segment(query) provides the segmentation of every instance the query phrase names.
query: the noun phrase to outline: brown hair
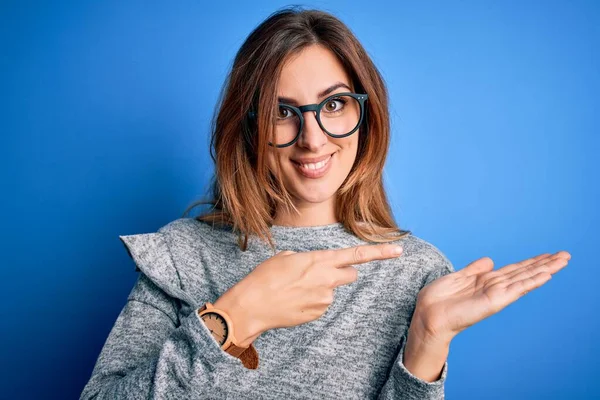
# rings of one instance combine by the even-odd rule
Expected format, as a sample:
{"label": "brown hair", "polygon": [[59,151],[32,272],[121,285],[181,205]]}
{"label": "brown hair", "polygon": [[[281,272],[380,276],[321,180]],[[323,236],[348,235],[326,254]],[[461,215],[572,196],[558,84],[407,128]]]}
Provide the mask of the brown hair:
{"label": "brown hair", "polygon": [[[210,151],[215,167],[215,173],[212,179],[212,199],[208,201],[197,201],[187,208],[183,215],[198,204],[212,204],[212,210],[195,218],[201,221],[230,226],[238,233],[238,244],[243,251],[247,250],[248,235],[255,234],[275,248],[268,228],[273,224],[277,204],[297,211],[281,179],[281,173],[274,176],[267,166],[268,138],[272,137],[277,106],[278,79],[284,63],[289,56],[295,54],[307,46],[316,44],[325,46],[337,56],[351,79],[356,92],[368,94],[365,120],[359,131],[359,142],[355,163],[337,193],[336,216],[345,228],[365,241],[379,243],[393,241],[412,233],[397,228],[383,186],[382,176],[390,139],[390,133],[387,90],[382,77],[363,47],[346,25],[333,15],[319,10],[305,10],[297,6],[282,8],[272,14],[251,32],[237,53],[231,70],[221,91],[218,108],[212,121]],[[257,112],[256,122],[248,117],[249,110]],[[278,172],[282,168],[277,161]]]}

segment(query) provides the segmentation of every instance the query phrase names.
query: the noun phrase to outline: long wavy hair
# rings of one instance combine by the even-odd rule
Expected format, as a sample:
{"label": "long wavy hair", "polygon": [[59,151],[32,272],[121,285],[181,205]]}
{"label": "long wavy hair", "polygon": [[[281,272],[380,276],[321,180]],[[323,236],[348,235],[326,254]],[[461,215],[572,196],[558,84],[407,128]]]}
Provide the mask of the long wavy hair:
{"label": "long wavy hair", "polygon": [[[319,10],[307,10],[297,6],[280,9],[272,14],[252,31],[237,53],[222,90],[211,127],[210,153],[215,166],[215,173],[211,181],[211,195],[208,201],[200,200],[191,204],[183,215],[199,204],[212,204],[211,210],[194,218],[200,221],[231,227],[238,235],[238,244],[244,252],[247,248],[249,235],[255,235],[264,240],[275,250],[270,231],[278,203],[288,210],[297,211],[279,173],[275,176],[269,169],[267,163],[268,142],[274,131],[277,106],[277,90],[280,73],[286,59],[310,45],[323,45],[335,54],[352,80],[356,92],[368,94],[364,124],[358,129],[359,141],[356,159],[348,175],[338,190],[336,198],[336,217],[346,229],[367,242],[380,243],[393,241],[411,233],[397,227],[384,190],[382,176],[390,140],[390,127],[387,90],[383,78],[363,47],[347,26],[332,14]],[[249,118],[249,111],[257,112],[256,118]],[[281,172],[281,166],[277,160],[277,170]]]}

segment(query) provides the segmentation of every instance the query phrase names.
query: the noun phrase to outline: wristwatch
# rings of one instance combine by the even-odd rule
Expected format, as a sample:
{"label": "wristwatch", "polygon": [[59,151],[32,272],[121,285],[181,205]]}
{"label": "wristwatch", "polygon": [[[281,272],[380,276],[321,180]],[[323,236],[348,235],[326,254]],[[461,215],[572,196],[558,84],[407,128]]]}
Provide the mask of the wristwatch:
{"label": "wristwatch", "polygon": [[223,310],[214,307],[212,303],[208,302],[197,310],[199,316],[211,333],[214,338],[222,349],[231,355],[240,359],[246,368],[255,369],[258,367],[258,354],[252,343],[247,347],[239,346],[234,335],[234,330],[232,321],[228,314]]}

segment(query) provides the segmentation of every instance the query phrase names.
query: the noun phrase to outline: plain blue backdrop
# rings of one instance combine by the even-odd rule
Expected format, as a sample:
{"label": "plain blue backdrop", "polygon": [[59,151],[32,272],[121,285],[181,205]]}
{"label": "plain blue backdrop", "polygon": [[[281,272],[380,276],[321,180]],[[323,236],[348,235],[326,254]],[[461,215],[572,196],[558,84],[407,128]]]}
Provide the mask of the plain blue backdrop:
{"label": "plain blue backdrop", "polygon": [[[386,186],[398,224],[440,248],[458,270],[480,257],[491,256],[497,268],[544,252],[570,251],[570,265],[542,287],[458,335],[451,345],[446,393],[448,399],[588,399],[600,397],[598,332],[600,319],[598,280],[600,112],[600,8],[595,1],[471,1],[353,2],[331,1],[299,3],[333,12],[353,30],[383,74],[390,92],[393,138],[385,172]],[[129,2],[111,1],[43,2],[3,1],[0,7],[0,138],[2,161],[1,365],[1,399],[77,398],[89,378],[97,356],[138,275],[117,235],[150,232],[178,217],[191,202],[204,194],[213,169],[208,150],[210,121],[221,85],[240,45],[255,26],[286,2],[273,1],[233,2]]]}

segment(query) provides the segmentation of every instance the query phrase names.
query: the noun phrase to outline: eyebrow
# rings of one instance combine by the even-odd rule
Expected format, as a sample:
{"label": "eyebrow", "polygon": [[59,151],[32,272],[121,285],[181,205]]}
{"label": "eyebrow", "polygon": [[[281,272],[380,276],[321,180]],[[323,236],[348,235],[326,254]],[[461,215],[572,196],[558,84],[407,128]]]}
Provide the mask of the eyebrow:
{"label": "eyebrow", "polygon": [[[351,91],[351,88],[346,84],[342,82],[336,82],[336,83],[330,86],[324,90],[319,93],[318,94],[318,98],[320,99],[326,96],[335,90],[341,87],[345,88]],[[278,102],[283,103],[294,105],[298,105],[297,101],[291,98],[285,97],[278,97]]]}

